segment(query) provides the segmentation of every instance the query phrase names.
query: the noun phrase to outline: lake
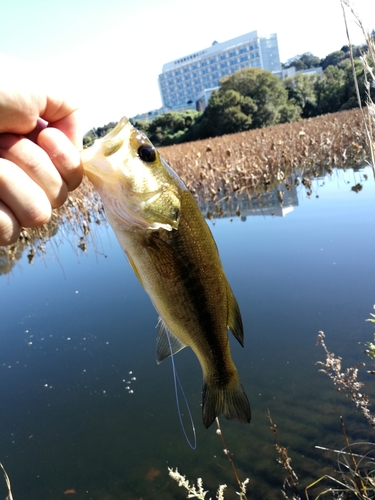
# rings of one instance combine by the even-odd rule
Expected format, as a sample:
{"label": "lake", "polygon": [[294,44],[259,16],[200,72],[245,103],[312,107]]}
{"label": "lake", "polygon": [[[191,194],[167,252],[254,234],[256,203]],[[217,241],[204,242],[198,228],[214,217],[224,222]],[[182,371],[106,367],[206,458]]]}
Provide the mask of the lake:
{"label": "lake", "polygon": [[[8,274],[1,275],[0,398],[0,459],[9,475],[15,500],[59,500],[72,493],[75,500],[172,499],[186,498],[186,492],[168,476],[168,467],[177,468],[193,482],[200,476],[212,499],[219,484],[227,483],[226,499],[238,498],[234,492],[237,486],[214,423],[207,431],[201,421],[202,371],[190,348],[175,355],[175,363],[196,425],[197,449],[192,451],[184,439],[177,412],[170,359],[157,366],[155,359],[157,313],[135,277],[109,225],[92,225],[85,253],[78,246],[78,237],[62,229],[47,243],[45,255],[35,257],[29,265],[27,251]],[[224,208],[231,215],[207,221],[216,240],[226,274],[241,308],[245,330],[245,349],[231,337],[232,355],[252,406],[252,424],[242,425],[220,419],[223,433],[241,479],[249,478],[248,499],[282,499],[281,488],[286,473],[278,463],[267,410],[277,426],[280,445],[286,446],[302,488],[326,473],[333,474],[337,466],[335,453],[316,449],[316,445],[336,449],[345,447],[339,418],[342,414],[351,441],[372,440],[371,428],[346,395],[336,392],[330,379],[319,371],[316,361],[325,359],[323,348],[315,346],[319,329],[325,331],[327,347],[343,360],[343,368],[365,361],[360,377],[366,384],[362,392],[375,397],[371,375],[365,372],[371,365],[360,344],[373,339],[373,325],[367,322],[375,302],[375,184],[371,168],[335,170],[330,174],[312,179],[310,188],[291,179],[291,189],[280,187],[249,201],[240,197]],[[201,207],[204,213],[215,211],[206,203]],[[0,497],[8,494],[4,483],[0,485]]]}

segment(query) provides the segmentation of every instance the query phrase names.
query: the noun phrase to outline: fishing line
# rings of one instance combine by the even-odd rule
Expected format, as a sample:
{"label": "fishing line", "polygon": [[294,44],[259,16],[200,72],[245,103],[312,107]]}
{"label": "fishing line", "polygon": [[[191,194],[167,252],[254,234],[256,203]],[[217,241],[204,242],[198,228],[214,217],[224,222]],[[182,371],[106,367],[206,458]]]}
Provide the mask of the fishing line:
{"label": "fishing line", "polygon": [[[188,444],[192,450],[195,450],[197,443],[195,426],[188,402],[186,396],[179,378],[177,372],[174,361],[174,357],[170,340],[169,333],[166,328],[166,334],[171,354],[171,360],[172,364],[174,385],[176,402],[180,423],[183,433]],[[179,402],[178,391],[178,385],[184,399],[185,405],[187,409],[193,433],[194,440],[193,445],[191,442],[186,432],[184,424],[182,420],[182,416]]]}

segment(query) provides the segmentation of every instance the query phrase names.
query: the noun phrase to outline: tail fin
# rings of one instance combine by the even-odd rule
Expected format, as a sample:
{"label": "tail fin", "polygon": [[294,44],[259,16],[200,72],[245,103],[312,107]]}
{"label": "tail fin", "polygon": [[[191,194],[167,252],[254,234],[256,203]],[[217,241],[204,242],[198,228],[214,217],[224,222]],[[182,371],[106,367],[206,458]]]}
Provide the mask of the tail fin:
{"label": "tail fin", "polygon": [[202,400],[203,398],[202,411],[203,424],[207,428],[212,424],[217,416],[222,415],[230,420],[242,423],[250,423],[251,417],[251,412],[249,402],[238,376],[238,375],[225,386],[217,388],[211,386],[205,382],[203,387]]}

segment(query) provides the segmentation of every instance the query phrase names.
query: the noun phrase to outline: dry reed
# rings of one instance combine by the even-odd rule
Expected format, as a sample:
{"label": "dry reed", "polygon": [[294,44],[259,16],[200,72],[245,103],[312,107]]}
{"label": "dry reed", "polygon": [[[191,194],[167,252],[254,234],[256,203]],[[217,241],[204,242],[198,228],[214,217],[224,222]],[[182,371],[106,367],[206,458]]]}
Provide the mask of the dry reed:
{"label": "dry reed", "polygon": [[[243,195],[249,199],[269,191],[285,180],[286,190],[291,189],[286,181],[292,172],[298,172],[307,191],[311,185],[310,179],[332,171],[333,167],[344,168],[363,164],[368,156],[366,145],[366,135],[363,128],[361,111],[357,109],[292,123],[164,148],[160,150],[166,160],[184,181],[199,203],[208,202],[215,210],[207,214],[210,218],[214,212],[219,216],[223,215],[224,204]],[[35,255],[44,253],[44,243],[58,232],[64,238],[64,232],[71,232],[80,238],[78,246],[83,252],[86,248],[86,235],[90,230],[90,222],[100,223],[105,221],[104,211],[99,197],[86,178],[80,187],[70,194],[67,202],[53,213],[49,222],[42,227],[24,229],[16,244],[0,248],[0,274],[9,273],[15,263],[27,249],[29,262],[33,261]],[[281,204],[283,194],[280,190],[278,196]]]}
{"label": "dry reed", "polygon": [[82,251],[86,249],[85,237],[90,231],[90,224],[93,222],[99,224],[105,221],[104,210],[99,196],[94,190],[90,182],[85,177],[80,187],[69,195],[68,199],[64,205],[58,209],[52,211],[51,219],[45,224],[39,227],[33,228],[23,228],[17,242],[11,245],[4,247],[0,247],[0,275],[9,273],[16,261],[22,257],[24,251],[28,250],[28,259],[29,263],[33,262],[35,255],[42,255],[45,251],[45,243],[51,238],[59,234],[63,240],[68,234],[74,233],[80,242],[78,246]]}
{"label": "dry reed", "polygon": [[316,176],[318,172],[335,167],[352,167],[361,163],[368,157],[366,135],[363,130],[361,110],[356,109],[296,122],[224,136],[206,140],[172,146],[159,149],[162,155],[184,181],[191,192],[199,197],[218,199],[224,195],[249,188],[262,193],[268,186],[276,184],[296,170],[305,172],[307,176]]}
{"label": "dry reed", "polygon": [[[350,51],[354,80],[356,87],[357,97],[362,116],[363,125],[366,135],[366,139],[369,147],[374,176],[375,174],[375,144],[374,140],[375,126],[375,105],[371,99],[370,88],[375,86],[375,75],[373,65],[375,62],[375,39],[364,25],[361,17],[357,12],[353,3],[351,0],[341,0],[341,3],[346,30]],[[367,98],[367,106],[366,111],[362,109],[353,57],[351,40],[346,17],[345,6],[350,11],[353,16],[363,35],[367,50],[362,52],[361,60],[363,67]]]}

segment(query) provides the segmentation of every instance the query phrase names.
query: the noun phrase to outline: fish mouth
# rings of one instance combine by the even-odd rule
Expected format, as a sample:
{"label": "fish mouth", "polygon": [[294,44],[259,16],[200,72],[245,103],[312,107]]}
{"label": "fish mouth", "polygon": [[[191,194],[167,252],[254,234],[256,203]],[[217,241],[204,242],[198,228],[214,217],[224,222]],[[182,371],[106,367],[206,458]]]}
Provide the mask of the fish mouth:
{"label": "fish mouth", "polygon": [[121,119],[118,123],[111,131],[107,133],[105,137],[109,138],[109,139],[113,138],[120,133],[127,124],[130,124],[130,122],[128,118],[124,116]]}
{"label": "fish mouth", "polygon": [[123,117],[113,129],[102,138],[96,140],[93,145],[81,151],[81,157],[85,174],[98,190],[100,191],[101,181],[105,181],[106,184],[116,182],[113,176],[115,172],[113,157],[120,151],[123,145],[129,143],[133,127],[127,117]]}

